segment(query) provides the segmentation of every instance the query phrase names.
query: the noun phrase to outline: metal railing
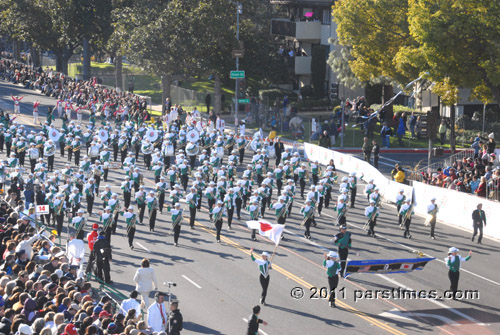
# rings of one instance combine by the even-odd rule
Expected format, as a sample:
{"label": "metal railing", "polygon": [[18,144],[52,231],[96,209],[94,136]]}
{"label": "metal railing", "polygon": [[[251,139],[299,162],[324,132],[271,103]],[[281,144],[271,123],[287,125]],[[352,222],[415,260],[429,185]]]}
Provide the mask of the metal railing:
{"label": "metal railing", "polygon": [[424,173],[429,173],[436,172],[438,168],[444,169],[449,166],[452,166],[454,162],[463,160],[463,158],[474,157],[474,149],[465,149],[453,155],[447,157],[440,161],[434,163],[428,166],[415,170],[412,175],[413,177],[420,176]]}

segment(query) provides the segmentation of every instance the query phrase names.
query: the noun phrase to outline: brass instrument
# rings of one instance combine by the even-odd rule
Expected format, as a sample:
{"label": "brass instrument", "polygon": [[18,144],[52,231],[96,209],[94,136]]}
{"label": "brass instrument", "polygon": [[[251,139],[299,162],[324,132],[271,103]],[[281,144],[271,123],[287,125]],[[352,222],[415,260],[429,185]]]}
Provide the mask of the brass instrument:
{"label": "brass instrument", "polygon": [[302,222],[301,223],[302,228],[308,220],[313,216],[315,210],[313,206],[311,206],[310,205],[311,209],[304,218]]}
{"label": "brass instrument", "polygon": [[223,207],[221,207],[219,212],[217,213],[215,214],[217,215],[212,215],[212,222],[215,223],[221,219],[223,215],[224,209],[223,211]]}
{"label": "brass instrument", "polygon": [[64,150],[68,150],[73,146],[69,145],[66,145],[64,148]]}
{"label": "brass instrument", "polygon": [[86,220],[83,216],[82,219],[79,223],[78,227],[77,227],[75,235],[78,236],[83,229],[83,227],[84,227],[86,223]]}
{"label": "brass instrument", "polygon": [[172,224],[172,229],[175,229],[178,224],[182,221],[183,217],[183,210],[181,209],[180,208],[179,213],[176,219]]}
{"label": "brass instrument", "polygon": [[60,204],[55,211],[56,214],[59,215],[61,214],[62,208],[64,204],[64,202],[62,199]]}
{"label": "brass instrument", "polygon": [[126,140],[120,148],[120,151],[126,151],[128,146],[128,144]]}
{"label": "brass instrument", "polygon": [[40,149],[43,145],[43,143],[35,145],[35,148]]}
{"label": "brass instrument", "polygon": [[110,225],[113,219],[113,215],[111,213],[110,215],[106,221],[104,222],[103,227],[103,231],[106,231],[107,229]]}
{"label": "brass instrument", "polygon": [[73,148],[73,152],[76,152],[80,150],[80,146],[78,145],[77,147]]}
{"label": "brass instrument", "polygon": [[24,147],[18,148],[17,151],[19,153],[21,153],[25,151],[26,147],[25,145]]}
{"label": "brass instrument", "polygon": [[348,206],[344,203],[344,207],[343,208],[338,215],[336,219],[335,225],[339,225],[340,219],[345,216],[348,210]]}
{"label": "brass instrument", "polygon": [[403,218],[401,225],[400,224],[401,229],[405,226],[406,222],[411,218],[411,214],[413,209],[413,205],[411,205],[407,210]]}
{"label": "brass instrument", "polygon": [[377,212],[378,208],[375,206],[373,211],[372,211],[368,217],[368,218],[362,229],[365,230],[366,230],[368,226],[373,219],[373,214]]}
{"label": "brass instrument", "polygon": [[132,220],[127,224],[127,235],[129,234],[131,229],[134,228],[135,228],[135,224],[137,219],[137,217],[134,213],[134,216]]}

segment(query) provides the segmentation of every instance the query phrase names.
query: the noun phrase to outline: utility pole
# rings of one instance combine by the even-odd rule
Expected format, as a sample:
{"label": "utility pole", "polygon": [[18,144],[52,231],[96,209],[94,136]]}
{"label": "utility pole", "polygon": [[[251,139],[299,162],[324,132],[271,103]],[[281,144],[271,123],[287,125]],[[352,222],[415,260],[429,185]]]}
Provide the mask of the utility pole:
{"label": "utility pole", "polygon": [[[235,79],[235,112],[234,116],[235,118],[235,133],[237,129],[237,123],[239,107],[238,98],[239,83],[239,79]],[[239,30],[240,18],[240,14],[242,14],[242,5],[240,2],[236,2],[236,10],[237,8],[236,15],[236,38],[239,45]],[[239,69],[239,57],[236,57],[236,71],[240,70]]]}
{"label": "utility pole", "polygon": [[341,149],[345,148],[344,147],[345,126],[345,122],[344,115],[345,104],[344,99],[342,99],[341,104],[341,141]]}

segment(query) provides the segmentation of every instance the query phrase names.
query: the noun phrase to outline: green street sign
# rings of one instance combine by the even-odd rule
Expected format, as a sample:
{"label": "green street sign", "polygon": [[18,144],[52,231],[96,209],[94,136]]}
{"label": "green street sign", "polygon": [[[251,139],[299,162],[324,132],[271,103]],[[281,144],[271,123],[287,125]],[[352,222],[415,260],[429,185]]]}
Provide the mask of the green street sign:
{"label": "green street sign", "polygon": [[245,77],[245,71],[231,71],[230,74],[230,78],[233,79],[244,79]]}
{"label": "green street sign", "polygon": [[246,104],[250,103],[250,99],[238,99],[238,103],[241,104]]}

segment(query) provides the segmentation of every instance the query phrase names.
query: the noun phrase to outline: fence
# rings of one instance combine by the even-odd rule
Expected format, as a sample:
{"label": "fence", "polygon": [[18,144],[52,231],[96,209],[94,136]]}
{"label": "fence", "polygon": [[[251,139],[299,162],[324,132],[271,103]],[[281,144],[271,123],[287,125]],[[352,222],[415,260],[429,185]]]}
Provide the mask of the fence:
{"label": "fence", "polygon": [[421,176],[426,173],[431,174],[432,172],[436,172],[438,168],[444,169],[449,166],[452,166],[454,162],[458,160],[462,160],[465,158],[474,157],[474,149],[465,149],[453,155],[449,156],[438,162],[436,162],[430,165],[416,170],[410,175],[408,179],[414,180],[421,181]]}

